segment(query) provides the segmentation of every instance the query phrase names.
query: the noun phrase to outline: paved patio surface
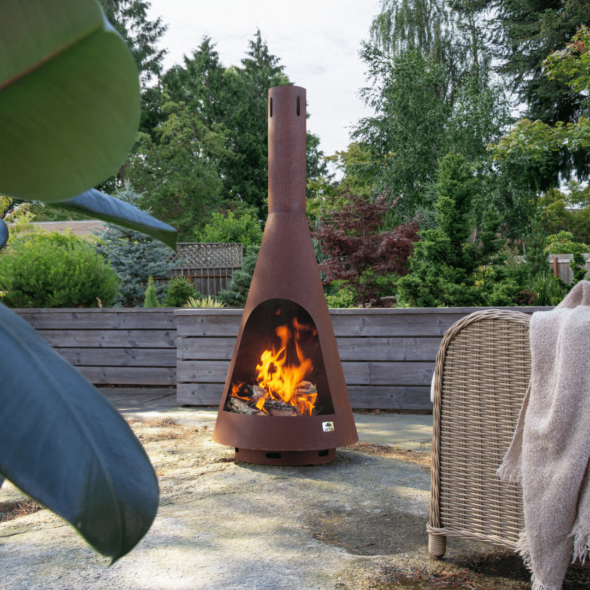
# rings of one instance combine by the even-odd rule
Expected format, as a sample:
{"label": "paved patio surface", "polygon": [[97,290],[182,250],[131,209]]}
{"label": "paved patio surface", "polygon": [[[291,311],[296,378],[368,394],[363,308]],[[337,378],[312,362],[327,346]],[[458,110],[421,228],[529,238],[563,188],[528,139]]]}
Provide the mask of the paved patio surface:
{"label": "paved patio surface", "polygon": [[[214,427],[218,408],[179,407],[176,403],[176,393],[174,389],[140,389],[104,388],[100,390],[124,416],[151,419],[165,416],[174,419],[180,424]],[[355,420],[360,441],[377,444],[390,445],[409,450],[417,450],[430,453],[432,449],[432,415],[419,415],[384,413],[375,414],[363,413],[355,413]]]}
{"label": "paved patio surface", "polygon": [[[94,553],[69,525],[45,509],[0,523],[0,590],[392,590],[396,588],[492,588],[496,590],[525,590],[528,576],[517,556],[499,553],[491,546],[450,538],[445,562],[429,558],[425,527],[428,517],[430,482],[428,452],[432,440],[431,415],[355,414],[362,443],[338,450],[337,460],[323,466],[282,467],[250,465],[233,461],[233,450],[214,443],[211,438],[216,408],[177,408],[174,389],[125,390],[108,388],[102,391],[127,419],[146,450],[158,476],[161,494],[158,515],[148,534],[131,553],[109,568],[108,560]],[[27,499],[8,482],[0,490],[0,513]]]}

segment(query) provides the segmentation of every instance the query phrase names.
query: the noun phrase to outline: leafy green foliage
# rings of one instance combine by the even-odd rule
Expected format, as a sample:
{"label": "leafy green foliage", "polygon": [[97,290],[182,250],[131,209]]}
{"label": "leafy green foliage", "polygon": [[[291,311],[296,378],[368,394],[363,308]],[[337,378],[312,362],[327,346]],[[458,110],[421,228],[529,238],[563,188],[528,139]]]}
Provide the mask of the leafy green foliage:
{"label": "leafy green foliage", "polygon": [[59,0],[53,3],[50,10],[41,10],[37,2],[18,0],[5,0],[2,4],[0,63],[0,124],[3,139],[0,143],[0,191],[8,196],[46,201],[57,201],[73,197],[97,184],[117,171],[126,158],[134,142],[140,115],[139,81],[133,59],[122,39],[105,19],[95,0]]}
{"label": "leafy green foliage", "polygon": [[148,286],[145,292],[144,307],[147,308],[156,308],[160,307],[157,297],[157,293],[153,278],[150,276],[148,280]]}
{"label": "leafy green foliage", "polygon": [[[185,56],[183,64],[171,68],[163,77],[163,83],[170,100],[176,103],[182,102],[194,113],[198,115],[207,128],[223,134],[227,139],[227,150],[219,159],[219,174],[223,181],[221,200],[245,203],[257,210],[255,216],[260,219],[266,217],[266,206],[268,179],[268,126],[267,122],[268,90],[273,86],[291,84],[278,57],[272,53],[258,31],[253,40],[249,41],[246,58],[238,65],[226,68],[221,62],[211,38],[205,37],[198,49],[189,56]],[[311,133],[307,133],[307,178],[312,181],[329,176],[319,145],[319,138]]]}
{"label": "leafy green foliage", "polygon": [[104,307],[111,305],[118,291],[118,279],[108,263],[94,251],[93,246],[85,240],[70,233],[62,234],[56,232],[34,232],[20,235],[10,240],[10,245],[0,258],[0,289],[9,292],[3,300],[8,306],[19,308],[88,307],[98,307],[99,299]]}
{"label": "leafy green foliage", "polygon": [[439,181],[437,185],[438,200],[436,205],[438,228],[420,231],[421,240],[415,247],[410,260],[411,273],[398,281],[398,300],[403,306],[424,307],[499,306],[516,304],[519,300],[529,274],[526,265],[506,265],[505,240],[498,237],[499,219],[493,210],[488,211],[483,230],[474,242],[468,241],[472,230],[471,217],[471,203],[476,179],[466,166],[465,160],[461,155],[450,153],[441,162]]}
{"label": "leafy green foliage", "polygon": [[154,141],[149,134],[139,133],[137,153],[132,156],[127,174],[129,179],[142,195],[141,203],[143,207],[153,209],[160,218],[178,229],[182,238],[190,236],[194,226],[201,227],[220,197],[223,185],[219,172],[218,160],[226,155],[225,136],[206,127],[200,116],[194,113],[183,104],[168,103],[162,108],[169,116],[155,131],[158,140]]}
{"label": "leafy green foliage", "polygon": [[567,231],[573,234],[573,240],[577,242],[590,243],[590,187],[581,185],[573,180],[565,184],[567,189],[563,192],[557,189],[549,189],[539,200],[540,212],[544,228],[549,234],[556,234],[562,231]]}
{"label": "leafy green foliage", "polygon": [[486,149],[489,142],[500,137],[502,129],[509,119],[508,104],[501,88],[491,82],[491,72],[482,68],[463,76],[460,84],[450,94],[446,89],[447,81],[445,67],[420,51],[408,50],[392,57],[385,55],[373,46],[365,45],[361,55],[367,65],[374,86],[361,91],[365,102],[376,111],[376,115],[360,121],[353,135],[370,156],[370,164],[364,163],[352,167],[351,172],[372,176],[376,190],[383,190],[385,186],[395,195],[402,195],[397,209],[399,215],[413,215],[417,212],[431,209],[436,197],[434,188],[440,161],[451,150],[465,154],[483,173],[480,183],[489,192],[494,190],[495,172],[487,162],[492,160]]}
{"label": "leafy green foliage", "polygon": [[[563,125],[559,133],[564,131],[583,114],[585,98],[573,88],[557,77],[547,76],[544,60],[554,51],[562,51],[566,43],[575,36],[577,28],[590,22],[590,3],[577,0],[502,0],[495,4],[497,25],[494,52],[497,60],[502,63],[501,70],[521,104],[526,105],[525,117],[532,123],[522,125],[522,130],[543,136],[546,129],[541,125],[554,126],[559,122]],[[537,170],[542,191],[557,184],[559,175],[567,178],[575,170],[579,178],[585,178],[590,170],[586,150],[576,153],[569,150],[561,150],[551,154],[552,166],[546,166]],[[541,122],[534,126],[535,121]]]}
{"label": "leafy green foliage", "polygon": [[167,287],[166,295],[162,304],[162,307],[167,307],[178,308],[184,306],[190,298],[201,297],[201,294],[197,293],[193,284],[189,280],[184,277],[179,276],[170,280]]}
{"label": "leafy green foliage", "polygon": [[[31,0],[5,1],[0,26],[0,123],[5,141],[0,148],[0,191],[44,201],[60,201],[87,190],[116,170],[130,147],[136,130],[139,110],[139,83],[131,55],[103,16],[95,0],[54,0],[49,8]],[[156,475],[143,448],[123,419],[81,373],[68,364],[29,325],[0,304],[0,353],[5,360],[0,369],[2,407],[6,410],[0,418],[0,483],[8,478],[25,493],[68,521],[93,548],[115,561],[130,551],[148,531],[157,513],[159,492]],[[133,223],[131,206],[117,220]],[[93,267],[91,248],[79,266]],[[99,282],[107,290],[113,274]],[[10,251],[2,255],[2,263],[10,258]],[[0,232],[7,228],[2,220]]]}
{"label": "leafy green foliage", "polygon": [[[536,107],[545,109],[550,106],[562,112],[555,118],[555,109],[536,118],[524,118],[518,121],[514,128],[493,147],[496,159],[501,159],[515,152],[522,152],[539,164],[550,157],[554,160],[559,160],[559,164],[553,171],[553,176],[549,180],[549,185],[556,185],[558,180],[556,174],[560,171],[568,179],[573,167],[577,169],[578,176],[585,177],[590,171],[585,155],[590,151],[590,120],[584,114],[585,95],[590,83],[590,60],[587,55],[590,48],[590,31],[583,26],[564,49],[552,52],[538,67],[545,66],[544,84],[537,85],[536,89],[539,102]],[[561,89],[561,92],[544,95],[542,88]],[[561,105],[554,105],[562,99],[566,99]],[[586,12],[590,18],[590,9]]]}
{"label": "leafy green foliage", "polygon": [[244,307],[248,294],[252,280],[260,247],[258,246],[250,246],[245,250],[243,261],[242,270],[237,271],[233,274],[232,281],[227,290],[221,290],[217,297],[227,305],[233,307]]}
{"label": "leafy green foliage", "polygon": [[585,253],[590,252],[590,248],[586,244],[573,241],[573,236],[570,232],[562,231],[557,234],[547,236],[547,244],[546,251],[550,254],[568,254]]}
{"label": "leafy green foliage", "polygon": [[555,306],[559,304],[567,293],[570,288],[561,279],[557,278],[550,272],[541,272],[533,277],[529,285],[529,290],[535,295],[534,304],[540,306]]}
{"label": "leafy green foliage", "polygon": [[260,245],[262,238],[262,231],[260,223],[256,217],[256,210],[241,210],[234,211],[228,209],[223,212],[214,212],[208,224],[204,227],[202,231],[195,231],[196,241],[210,243],[242,243],[244,247],[255,245]]}
{"label": "leafy green foliage", "polygon": [[[131,307],[142,306],[145,296],[146,284],[150,277],[167,277],[175,264],[167,261],[171,252],[169,248],[157,240],[139,232],[109,224],[107,229],[98,235],[99,239],[96,245],[96,250],[109,261],[112,269],[117,273],[120,283],[120,288],[115,300],[115,306]],[[134,204],[141,198],[132,188],[130,184],[126,184],[125,189],[117,193],[116,197],[125,203]],[[166,289],[162,286],[156,286],[158,297],[162,298]]]}

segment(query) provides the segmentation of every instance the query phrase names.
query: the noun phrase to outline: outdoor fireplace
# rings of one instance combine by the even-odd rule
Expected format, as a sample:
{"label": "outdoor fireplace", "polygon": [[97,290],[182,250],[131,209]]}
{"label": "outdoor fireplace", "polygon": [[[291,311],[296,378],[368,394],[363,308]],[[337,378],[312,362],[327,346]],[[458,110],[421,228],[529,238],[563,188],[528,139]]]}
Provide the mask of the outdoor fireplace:
{"label": "outdoor fireplace", "polygon": [[213,436],[215,442],[236,448],[236,460],[260,464],[301,465],[325,463],[335,459],[335,448],[355,443],[358,438],[328,309],[313,248],[306,215],[306,90],[296,86],[279,86],[269,90],[269,172],[269,213],[258,258],[227,377]]}

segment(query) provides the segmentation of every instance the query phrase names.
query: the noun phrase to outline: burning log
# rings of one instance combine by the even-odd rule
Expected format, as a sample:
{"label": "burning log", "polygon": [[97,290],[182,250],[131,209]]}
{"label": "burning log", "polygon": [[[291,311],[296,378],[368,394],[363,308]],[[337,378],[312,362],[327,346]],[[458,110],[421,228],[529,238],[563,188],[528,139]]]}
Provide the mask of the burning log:
{"label": "burning log", "polygon": [[265,413],[261,411],[254,407],[252,407],[247,403],[235,397],[229,396],[224,410],[238,414],[251,415],[265,415]]}
{"label": "burning log", "polygon": [[271,399],[266,399],[264,405],[264,409],[272,416],[297,416],[301,414],[296,407],[292,405],[282,401]]}
{"label": "burning log", "polygon": [[[295,389],[291,398],[291,403],[276,399],[272,397],[270,392],[264,388],[258,385],[241,384],[233,388],[233,393],[227,399],[225,410],[234,413],[252,415],[289,416],[299,416],[304,414],[298,407],[298,403],[302,397],[317,396],[317,389],[311,382],[305,381],[300,381]],[[316,415],[315,408],[309,415]]]}

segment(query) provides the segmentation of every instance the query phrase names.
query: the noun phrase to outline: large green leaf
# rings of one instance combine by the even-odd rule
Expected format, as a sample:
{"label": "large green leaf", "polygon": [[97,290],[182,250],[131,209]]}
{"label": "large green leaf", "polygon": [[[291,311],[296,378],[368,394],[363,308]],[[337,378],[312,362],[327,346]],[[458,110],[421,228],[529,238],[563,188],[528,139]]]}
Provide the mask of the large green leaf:
{"label": "large green leaf", "polygon": [[0,0],[0,193],[23,199],[55,201],[71,198],[98,184],[116,172],[125,160],[134,142],[140,115],[140,90],[138,74],[131,54],[120,36],[105,19],[96,0]]}
{"label": "large green leaf", "polygon": [[23,320],[0,303],[0,404],[0,475],[11,481],[24,492],[68,521],[97,551],[116,560],[131,550],[148,531],[156,515],[159,495],[156,475],[143,448],[123,418],[87,380],[65,360]]}
{"label": "large green leaf", "polygon": [[176,229],[130,204],[105,194],[95,189],[92,189],[76,197],[56,204],[56,206],[77,212],[85,213],[95,218],[147,234],[161,241],[176,251],[178,233]]}

